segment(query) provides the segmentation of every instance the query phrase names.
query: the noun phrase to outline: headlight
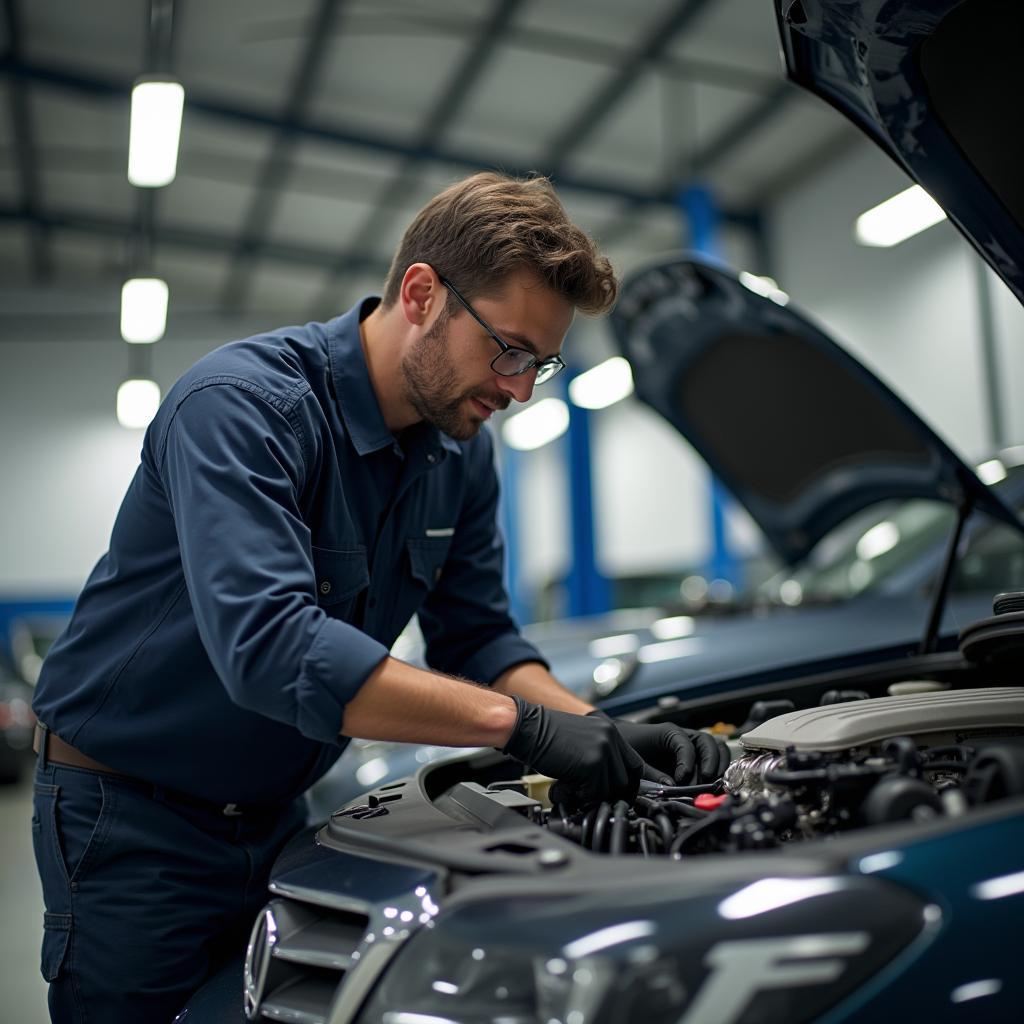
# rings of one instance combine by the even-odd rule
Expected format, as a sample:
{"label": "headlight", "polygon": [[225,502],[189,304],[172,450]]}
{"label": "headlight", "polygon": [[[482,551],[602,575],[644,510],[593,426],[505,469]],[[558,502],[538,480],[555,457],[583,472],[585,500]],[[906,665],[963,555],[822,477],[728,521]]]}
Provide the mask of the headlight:
{"label": "headlight", "polygon": [[724,1024],[744,1021],[755,1008],[757,1024],[790,1024],[815,1018],[888,963],[921,932],[929,918],[918,898],[877,878],[764,879],[684,899],[677,890],[646,898],[608,893],[574,897],[522,898],[467,904],[444,913],[412,938],[397,956],[358,1019],[365,1024],[605,1024],[627,1020],[653,1024]]}

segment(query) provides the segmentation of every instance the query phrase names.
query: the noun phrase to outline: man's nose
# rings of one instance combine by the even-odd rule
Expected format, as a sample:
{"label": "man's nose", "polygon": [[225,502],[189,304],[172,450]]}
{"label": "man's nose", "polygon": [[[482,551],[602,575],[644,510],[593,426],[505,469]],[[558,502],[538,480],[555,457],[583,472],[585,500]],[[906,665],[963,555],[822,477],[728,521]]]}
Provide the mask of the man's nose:
{"label": "man's nose", "polygon": [[525,403],[531,398],[535,384],[537,369],[533,368],[525,373],[514,376],[497,376],[497,385],[501,391],[520,403]]}

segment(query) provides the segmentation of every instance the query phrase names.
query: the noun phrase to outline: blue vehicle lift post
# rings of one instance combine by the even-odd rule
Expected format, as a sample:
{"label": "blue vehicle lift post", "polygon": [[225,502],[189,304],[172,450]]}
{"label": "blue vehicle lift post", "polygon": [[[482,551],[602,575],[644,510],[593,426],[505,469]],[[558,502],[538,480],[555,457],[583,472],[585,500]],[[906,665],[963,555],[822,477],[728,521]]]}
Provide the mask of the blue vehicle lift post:
{"label": "blue vehicle lift post", "polygon": [[600,614],[611,608],[611,588],[608,580],[599,570],[596,557],[590,428],[590,411],[576,406],[568,398],[568,385],[577,373],[570,367],[564,374],[564,398],[569,407],[570,417],[564,448],[567,454],[570,489],[570,529],[572,560],[567,580],[568,616],[573,617]]}
{"label": "blue vehicle lift post", "polygon": [[[700,184],[692,184],[681,189],[677,196],[677,202],[689,228],[689,248],[697,253],[718,260],[722,259],[718,238],[720,218],[718,209],[711,191]],[[741,566],[729,543],[726,519],[726,512],[730,497],[717,478],[712,475],[710,501],[712,540],[711,550],[706,569],[708,580],[724,579],[737,589],[741,583]]]}
{"label": "blue vehicle lift post", "polygon": [[505,444],[500,445],[500,478],[499,521],[505,543],[505,583],[512,614],[520,627],[534,620],[533,605],[523,579],[520,557],[518,505],[523,454]]}

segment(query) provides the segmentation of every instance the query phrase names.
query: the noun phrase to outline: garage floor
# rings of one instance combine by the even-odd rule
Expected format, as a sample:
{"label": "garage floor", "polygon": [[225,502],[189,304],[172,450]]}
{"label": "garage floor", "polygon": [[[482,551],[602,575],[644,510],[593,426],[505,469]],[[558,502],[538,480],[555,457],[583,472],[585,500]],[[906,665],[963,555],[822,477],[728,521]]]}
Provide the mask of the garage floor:
{"label": "garage floor", "polygon": [[25,1024],[46,1024],[49,1018],[46,1006],[46,985],[39,972],[39,953],[42,930],[42,903],[40,886],[33,859],[30,828],[31,808],[31,772],[16,786],[0,786],[0,989],[2,1004],[0,1015],[3,1020]]}

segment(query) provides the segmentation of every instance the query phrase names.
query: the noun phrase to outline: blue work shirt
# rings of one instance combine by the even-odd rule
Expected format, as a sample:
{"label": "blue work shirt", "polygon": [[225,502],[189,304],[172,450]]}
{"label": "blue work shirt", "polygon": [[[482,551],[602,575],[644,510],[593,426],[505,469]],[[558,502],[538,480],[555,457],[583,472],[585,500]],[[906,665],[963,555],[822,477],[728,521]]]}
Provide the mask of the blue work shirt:
{"label": "blue work shirt", "polygon": [[127,774],[217,802],[285,801],[304,790],[334,762],[348,741],[339,735],[344,709],[416,611],[425,637],[429,665],[488,685],[514,664],[544,659],[517,633],[502,580],[503,548],[496,526],[498,487],[489,432],[459,443],[424,422],[406,430],[398,441],[385,424],[365,363],[358,324],[378,303],[372,297],[330,323],[288,328],[225,345],[203,358],[174,385],[146,433],[140,464],[117,516],[109,546],[79,596],[70,624],[45,660],[33,702],[37,714],[57,735],[97,760]]}

